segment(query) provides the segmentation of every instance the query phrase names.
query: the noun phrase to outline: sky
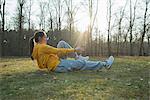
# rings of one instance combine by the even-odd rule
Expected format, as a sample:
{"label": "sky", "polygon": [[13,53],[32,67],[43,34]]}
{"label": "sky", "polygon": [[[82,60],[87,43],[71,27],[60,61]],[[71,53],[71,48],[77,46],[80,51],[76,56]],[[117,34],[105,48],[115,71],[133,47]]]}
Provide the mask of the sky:
{"label": "sky", "polygon": [[[73,0],[73,5],[76,6],[76,4],[79,8],[79,10],[78,10],[76,15],[75,15],[74,19],[76,22],[74,23],[76,28],[81,32],[87,31],[87,28],[89,24],[89,20],[88,11],[85,7],[86,6],[81,6],[81,3],[86,3],[83,1],[88,1],[86,0]],[[97,17],[95,21],[95,26],[97,26],[100,31],[104,33],[106,32],[107,28],[107,0],[98,0],[98,8]],[[11,23],[12,16],[13,17],[14,17],[16,13],[17,5],[17,0],[6,0],[6,12],[7,16],[6,20],[7,22],[5,23]],[[36,22],[35,26],[37,30],[39,28],[37,22],[38,24],[38,20],[37,17],[40,11],[39,7],[39,3],[38,2],[40,1],[47,2],[47,0],[34,0],[34,2],[32,8],[32,12],[33,16],[32,14],[31,19],[34,22]],[[116,13],[117,10],[121,8],[121,7],[125,5],[126,1],[127,0],[112,0],[113,5],[112,8],[112,14]],[[63,28],[64,27],[66,23],[64,20],[63,24]],[[127,10],[130,8],[127,6],[126,10]],[[133,4],[135,1],[136,0],[132,0]],[[113,18],[112,20],[114,20]],[[129,3],[128,4],[129,6]]]}

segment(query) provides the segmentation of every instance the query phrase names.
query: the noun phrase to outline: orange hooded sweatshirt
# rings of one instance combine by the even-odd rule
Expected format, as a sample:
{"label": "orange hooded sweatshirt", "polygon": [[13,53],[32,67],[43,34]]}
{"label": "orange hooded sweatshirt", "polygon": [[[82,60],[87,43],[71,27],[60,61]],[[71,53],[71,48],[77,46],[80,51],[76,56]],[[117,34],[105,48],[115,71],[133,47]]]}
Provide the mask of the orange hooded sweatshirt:
{"label": "orange hooded sweatshirt", "polygon": [[56,67],[57,67],[60,62],[59,56],[66,55],[68,53],[75,52],[75,49],[71,49],[59,48],[55,48],[51,46],[44,44],[36,44],[33,49],[32,57],[36,60],[37,60],[38,65],[40,69],[47,68],[52,71],[54,71]]}

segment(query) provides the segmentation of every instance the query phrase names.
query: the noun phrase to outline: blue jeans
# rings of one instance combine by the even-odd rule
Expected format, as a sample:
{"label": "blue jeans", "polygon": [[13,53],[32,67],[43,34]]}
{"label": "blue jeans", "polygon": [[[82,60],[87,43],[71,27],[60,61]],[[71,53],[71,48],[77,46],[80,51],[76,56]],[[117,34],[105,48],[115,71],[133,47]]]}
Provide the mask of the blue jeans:
{"label": "blue jeans", "polygon": [[[93,61],[79,60],[73,60],[61,59],[61,62],[60,63],[55,70],[55,72],[66,72],[80,70],[98,70],[105,66],[106,64],[106,62],[98,61]],[[64,41],[60,41],[57,46],[59,48],[72,48],[69,44]]]}
{"label": "blue jeans", "polygon": [[67,72],[71,71],[84,70],[98,70],[102,68],[106,65],[106,62],[97,61],[93,61],[79,60],[73,60],[61,59],[61,62],[60,63],[55,70],[55,72]]}
{"label": "blue jeans", "polygon": [[[71,45],[63,40],[62,40],[58,42],[57,47],[58,48],[73,48]],[[60,58],[64,59],[67,59],[67,56],[73,58],[74,58],[78,55],[75,51],[75,53],[70,53],[70,54],[66,56],[66,55]]]}
{"label": "blue jeans", "polygon": [[57,47],[58,48],[72,48],[68,43],[63,40],[62,40],[58,42]]}

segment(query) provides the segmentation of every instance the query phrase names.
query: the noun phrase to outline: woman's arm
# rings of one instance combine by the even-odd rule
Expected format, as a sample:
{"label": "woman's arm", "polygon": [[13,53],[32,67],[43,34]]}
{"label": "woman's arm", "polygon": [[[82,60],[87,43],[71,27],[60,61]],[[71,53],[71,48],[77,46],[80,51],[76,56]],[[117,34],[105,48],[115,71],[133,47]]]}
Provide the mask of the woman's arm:
{"label": "woman's arm", "polygon": [[71,49],[61,48],[56,48],[48,45],[44,45],[46,46],[43,46],[43,52],[48,53],[57,54],[62,55],[60,54],[65,54],[75,52],[77,51],[75,49]]}

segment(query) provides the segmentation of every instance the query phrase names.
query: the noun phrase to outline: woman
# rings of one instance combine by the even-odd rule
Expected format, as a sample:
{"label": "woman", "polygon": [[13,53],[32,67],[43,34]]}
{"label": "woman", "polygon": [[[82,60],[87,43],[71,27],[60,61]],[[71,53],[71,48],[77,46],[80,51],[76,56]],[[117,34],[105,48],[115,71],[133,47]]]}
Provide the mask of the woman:
{"label": "woman", "polygon": [[43,31],[36,31],[34,35],[30,40],[30,47],[31,59],[33,60],[37,60],[38,65],[40,69],[42,69],[46,68],[51,71],[58,72],[66,72],[78,70],[98,70],[102,68],[110,69],[113,63],[115,57],[111,56],[105,61],[104,62],[100,61],[87,61],[89,60],[85,58],[87,57],[82,57],[82,56],[76,60],[72,60],[62,59],[59,58],[65,55],[68,55],[70,53],[75,53],[78,57],[77,52],[80,52],[81,50],[82,49],[78,48],[73,49],[69,44],[64,41],[59,42],[58,45],[61,44],[65,45],[61,47],[67,47],[65,48],[57,48],[47,45],[47,36],[45,32]]}

